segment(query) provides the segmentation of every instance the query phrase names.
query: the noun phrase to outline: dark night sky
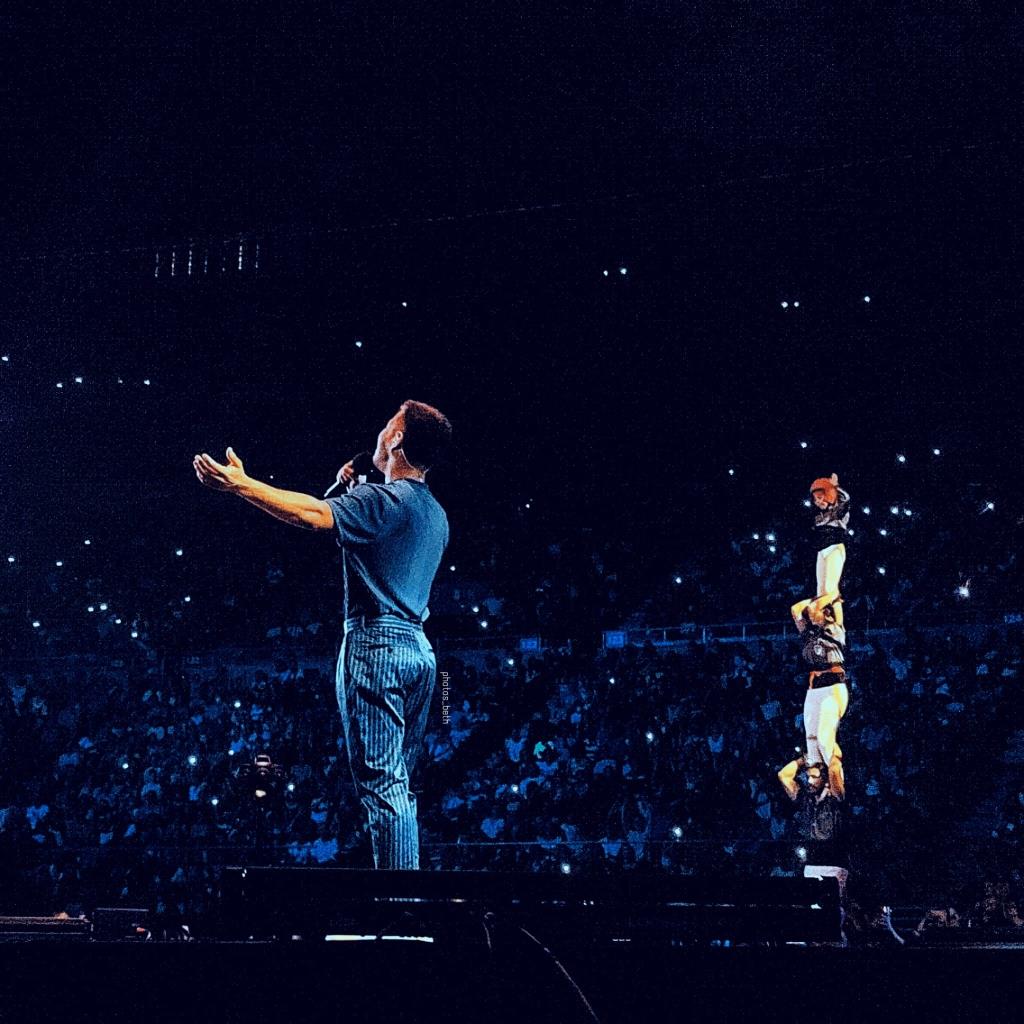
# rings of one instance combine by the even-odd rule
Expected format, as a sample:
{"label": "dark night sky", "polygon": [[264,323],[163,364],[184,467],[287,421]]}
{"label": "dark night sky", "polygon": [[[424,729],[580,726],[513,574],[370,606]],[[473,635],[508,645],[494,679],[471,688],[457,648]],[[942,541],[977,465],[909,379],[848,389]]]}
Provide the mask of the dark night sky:
{"label": "dark night sky", "polygon": [[[809,475],[836,469],[864,480],[898,449],[946,448],[966,481],[1016,471],[1019,437],[1020,16],[980,16],[971,4],[862,6],[847,12],[799,2],[686,10],[675,3],[517,7],[339,4],[320,10],[238,4],[215,12],[177,3],[124,21],[99,5],[46,24],[14,25],[5,164],[2,333],[11,362],[0,367],[6,536],[54,540],[86,523],[157,532],[208,518],[211,537],[223,539],[239,519],[212,507],[188,469],[193,451],[236,446],[251,472],[291,488],[317,490],[407,396],[434,402],[451,415],[460,437],[459,459],[435,483],[467,528],[497,500],[540,493],[556,518],[589,522],[605,533],[662,524],[669,507],[700,544],[727,465],[740,466],[739,495],[781,508]],[[625,487],[640,495],[635,519],[607,514]],[[793,455],[801,435],[814,440],[814,457]],[[239,239],[246,239],[246,270],[232,269]],[[181,272],[191,240],[197,272]],[[54,385],[84,374],[81,390]],[[201,253],[215,272],[198,274]]]}

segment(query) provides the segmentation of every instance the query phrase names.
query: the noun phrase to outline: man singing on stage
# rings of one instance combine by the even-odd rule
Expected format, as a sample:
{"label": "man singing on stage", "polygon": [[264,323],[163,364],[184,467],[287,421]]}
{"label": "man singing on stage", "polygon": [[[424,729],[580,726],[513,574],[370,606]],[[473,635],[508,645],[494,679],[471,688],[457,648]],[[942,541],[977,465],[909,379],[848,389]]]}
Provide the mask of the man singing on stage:
{"label": "man singing on stage", "polygon": [[[423,631],[431,586],[448,542],[448,517],[425,483],[425,473],[443,457],[451,443],[451,425],[434,407],[411,400],[404,402],[379,434],[372,462],[385,476],[384,484],[361,483],[340,496],[322,500],[308,494],[282,490],[246,476],[241,459],[228,447],[226,466],[204,454],[195,456],[193,464],[200,481],[215,489],[233,492],[284,522],[307,529],[337,530],[345,585],[344,635],[337,663],[337,693],[351,769],[361,803],[367,815],[375,866],[386,869],[415,869],[420,866],[416,799],[409,782],[421,746],[436,677],[435,654]],[[338,480],[350,485],[356,476],[351,461],[339,471]]]}

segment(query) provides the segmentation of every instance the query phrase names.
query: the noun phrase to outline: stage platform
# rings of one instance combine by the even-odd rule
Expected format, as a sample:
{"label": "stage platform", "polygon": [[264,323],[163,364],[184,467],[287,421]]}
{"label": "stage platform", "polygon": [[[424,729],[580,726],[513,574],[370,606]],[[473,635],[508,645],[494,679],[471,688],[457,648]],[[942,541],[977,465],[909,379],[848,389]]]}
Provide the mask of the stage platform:
{"label": "stage platform", "polygon": [[538,947],[454,953],[443,945],[397,940],[359,942],[66,942],[26,940],[0,944],[0,1019],[4,1022],[62,1021],[331,1022],[553,1022],[735,1021],[744,1023],[777,1021],[984,1020],[992,1022],[1018,1020],[1024,994],[1024,949],[981,947],[842,949],[805,947],[680,949],[622,945],[615,949],[552,948],[593,1009],[593,1017],[559,969]]}

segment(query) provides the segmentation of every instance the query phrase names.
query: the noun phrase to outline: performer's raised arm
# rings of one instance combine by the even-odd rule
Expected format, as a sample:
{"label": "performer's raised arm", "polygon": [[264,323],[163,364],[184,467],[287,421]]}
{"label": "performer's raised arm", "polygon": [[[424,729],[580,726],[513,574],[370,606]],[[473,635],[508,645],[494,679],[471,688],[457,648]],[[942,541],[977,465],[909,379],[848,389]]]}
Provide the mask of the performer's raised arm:
{"label": "performer's raised arm", "polygon": [[333,530],[334,522],[330,506],[326,501],[305,493],[280,489],[245,474],[243,463],[232,448],[227,447],[227,464],[218,463],[205,453],[194,456],[193,465],[199,480],[211,488],[236,494],[279,520],[304,529]]}

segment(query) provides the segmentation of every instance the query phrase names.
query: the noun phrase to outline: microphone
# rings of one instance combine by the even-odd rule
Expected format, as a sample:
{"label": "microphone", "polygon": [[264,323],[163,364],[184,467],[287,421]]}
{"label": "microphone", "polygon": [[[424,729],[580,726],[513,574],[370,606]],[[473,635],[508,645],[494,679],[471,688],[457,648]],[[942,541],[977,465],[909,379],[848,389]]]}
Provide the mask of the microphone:
{"label": "microphone", "polygon": [[[371,457],[372,454],[368,449],[360,452],[349,461],[353,463],[353,468],[356,473],[355,479],[348,484],[349,489],[356,483],[366,483],[368,474],[373,463],[368,468],[365,464],[360,467],[355,464],[360,460]],[[344,482],[340,475],[339,469],[339,476],[323,495],[325,499],[340,485]],[[359,473],[360,468],[365,471]]]}

